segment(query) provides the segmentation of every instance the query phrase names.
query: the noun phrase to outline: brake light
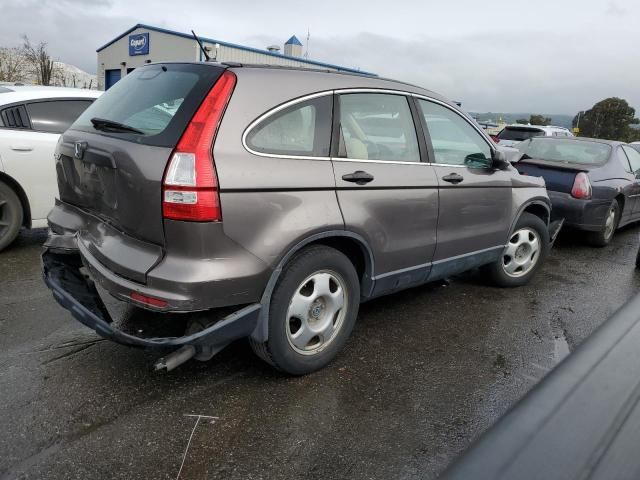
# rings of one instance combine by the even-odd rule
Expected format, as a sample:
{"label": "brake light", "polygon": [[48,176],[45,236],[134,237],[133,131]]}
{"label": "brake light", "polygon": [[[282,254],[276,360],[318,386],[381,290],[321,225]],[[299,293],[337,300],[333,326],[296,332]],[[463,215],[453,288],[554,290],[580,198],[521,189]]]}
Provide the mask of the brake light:
{"label": "brake light", "polygon": [[589,179],[588,175],[584,172],[579,172],[576,176],[574,182],[571,192],[572,196],[579,199],[590,199],[592,196],[592,188]]}
{"label": "brake light", "polygon": [[491,139],[495,142],[493,143],[499,144],[500,140],[498,136],[496,135],[490,135]]}
{"label": "brake light", "polygon": [[236,83],[236,76],[227,70],[221,76],[209,92],[191,120],[176,147],[166,168],[163,183],[163,218],[186,221],[206,222],[222,220],[217,178],[212,150],[219,125]]}

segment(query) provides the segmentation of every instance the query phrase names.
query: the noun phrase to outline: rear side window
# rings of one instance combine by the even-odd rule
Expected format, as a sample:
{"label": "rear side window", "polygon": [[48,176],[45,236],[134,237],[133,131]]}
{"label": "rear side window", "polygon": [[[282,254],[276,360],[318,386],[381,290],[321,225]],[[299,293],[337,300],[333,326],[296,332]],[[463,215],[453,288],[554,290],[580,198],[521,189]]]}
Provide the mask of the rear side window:
{"label": "rear side window", "polygon": [[17,105],[9,107],[0,110],[0,117],[2,125],[9,128],[26,129],[30,128],[29,120],[26,109],[24,105]]}
{"label": "rear side window", "polygon": [[[224,71],[223,67],[206,64],[170,64],[148,65],[135,69],[103,94],[72,125],[71,129],[91,132],[137,142],[142,144],[172,147],[176,145],[183,131],[206,95]],[[91,119],[101,119],[131,127],[143,133],[138,133],[94,128]]]}
{"label": "rear side window", "polygon": [[332,115],[332,95],[327,95],[298,103],[270,115],[255,126],[248,132],[246,140],[247,146],[255,152],[277,155],[329,157]]}
{"label": "rear side window", "polygon": [[404,95],[358,93],[340,95],[340,133],[339,156],[352,159],[397,161],[410,162],[420,162],[420,156],[415,127],[407,99]]}
{"label": "rear side window", "polygon": [[498,134],[498,138],[502,140],[523,141],[533,137],[541,136],[545,136],[545,132],[542,130],[534,128],[520,128],[506,127]]}
{"label": "rear side window", "polygon": [[492,156],[491,148],[481,135],[461,116],[450,109],[435,103],[419,99],[419,104],[423,113],[434,154],[434,162],[438,164],[458,165],[473,168],[479,168],[486,167]]}
{"label": "rear side window", "polygon": [[53,101],[36,102],[27,104],[26,108],[31,119],[32,129],[37,131],[61,134],[67,129],[92,102],[91,100],[51,100]]}

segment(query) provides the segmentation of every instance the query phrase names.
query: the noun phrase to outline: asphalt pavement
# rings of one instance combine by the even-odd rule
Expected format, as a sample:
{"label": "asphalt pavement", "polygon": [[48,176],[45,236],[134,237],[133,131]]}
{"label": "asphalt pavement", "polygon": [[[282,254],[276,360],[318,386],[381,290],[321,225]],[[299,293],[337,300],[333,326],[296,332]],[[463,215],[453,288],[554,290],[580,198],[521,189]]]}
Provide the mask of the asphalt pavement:
{"label": "asphalt pavement", "polygon": [[640,226],[619,231],[610,246],[600,250],[583,245],[579,234],[562,233],[546,264],[529,286],[506,290],[487,286],[479,272],[471,272],[440,283],[413,289],[362,304],[356,327],[342,354],[325,370],[297,379],[280,374],[254,356],[246,342],[237,342],[206,363],[192,361],[169,373],[161,374],[149,371],[158,354],[106,342],[71,318],[70,314],[57,305],[41,280],[39,254],[46,231],[27,232],[7,251],[0,253],[0,479],[177,479],[223,479],[433,479],[465,448],[640,288],[640,274],[633,269]]}

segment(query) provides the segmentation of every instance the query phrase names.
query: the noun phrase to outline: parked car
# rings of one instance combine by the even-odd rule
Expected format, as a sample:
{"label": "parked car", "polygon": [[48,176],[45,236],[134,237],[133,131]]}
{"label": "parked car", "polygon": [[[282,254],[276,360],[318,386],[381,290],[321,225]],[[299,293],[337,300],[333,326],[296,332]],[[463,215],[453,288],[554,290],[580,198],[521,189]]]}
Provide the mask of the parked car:
{"label": "parked car", "polygon": [[35,228],[46,226],[46,217],[52,206],[57,192],[55,165],[53,154],[60,134],[99,96],[100,92],[90,90],[53,87],[29,86],[1,86],[0,91],[0,251],[13,242],[22,227]]}
{"label": "parked car", "polygon": [[561,138],[535,137],[521,143],[516,147],[525,156],[515,165],[521,174],[544,177],[553,206],[553,214],[565,218],[565,225],[588,232],[587,240],[595,246],[605,246],[610,242],[616,229],[640,219],[640,153],[624,143],[612,141],[586,138]]}
{"label": "parked car", "polygon": [[[171,369],[192,357],[205,361],[235,338],[249,337],[256,354],[289,374],[303,374],[325,366],[340,350],[354,326],[360,302],[483,265],[498,285],[517,286],[527,283],[543,261],[549,249],[550,203],[542,178],[520,176],[481,129],[454,104],[429,91],[403,83],[366,76],[283,68],[199,63],[157,63],[136,69],[104,94],[62,135],[56,152],[60,197],[49,216],[50,233],[43,256],[44,276],[57,301],[82,322],[114,341],[140,346],[180,348],[157,363],[156,368]],[[168,312],[182,312],[182,318],[196,318],[183,337],[144,338],[116,328],[92,282],[124,302],[157,312],[157,323],[176,321]],[[217,307],[237,307],[237,311],[215,322]],[[180,104],[171,112],[157,105]]]}
{"label": "parked car", "polygon": [[510,147],[516,146],[520,142],[535,137],[574,137],[573,133],[566,128],[554,126],[541,126],[516,124],[514,125],[508,125],[492,139],[501,146]]}

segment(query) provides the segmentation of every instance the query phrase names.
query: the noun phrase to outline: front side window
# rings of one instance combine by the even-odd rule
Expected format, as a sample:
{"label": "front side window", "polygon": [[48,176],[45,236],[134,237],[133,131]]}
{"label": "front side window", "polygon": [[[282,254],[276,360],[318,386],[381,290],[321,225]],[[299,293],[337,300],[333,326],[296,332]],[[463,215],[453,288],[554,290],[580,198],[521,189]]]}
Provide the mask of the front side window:
{"label": "front side window", "polygon": [[407,99],[404,95],[368,93],[340,94],[340,140],[338,157],[363,160],[375,160],[413,162],[420,162],[420,156],[415,127]]}
{"label": "front side window", "polygon": [[246,141],[249,148],[257,152],[269,154],[282,155],[324,157],[329,157],[332,114],[332,99],[331,94],[295,104],[268,117],[258,124],[248,133]]}
{"label": "front side window", "polygon": [[624,151],[629,161],[632,171],[632,173],[636,174],[640,173],[640,153],[634,149],[626,146],[621,147]]}
{"label": "front side window", "polygon": [[88,99],[86,100],[55,100],[29,103],[26,106],[31,122],[33,130],[44,132],[61,134],[90,106],[93,100]]}
{"label": "front side window", "polygon": [[463,165],[472,168],[483,168],[490,164],[492,156],[491,148],[481,135],[466,121],[459,115],[450,109],[438,104],[424,100],[419,100],[434,153],[434,162],[438,164]]}

